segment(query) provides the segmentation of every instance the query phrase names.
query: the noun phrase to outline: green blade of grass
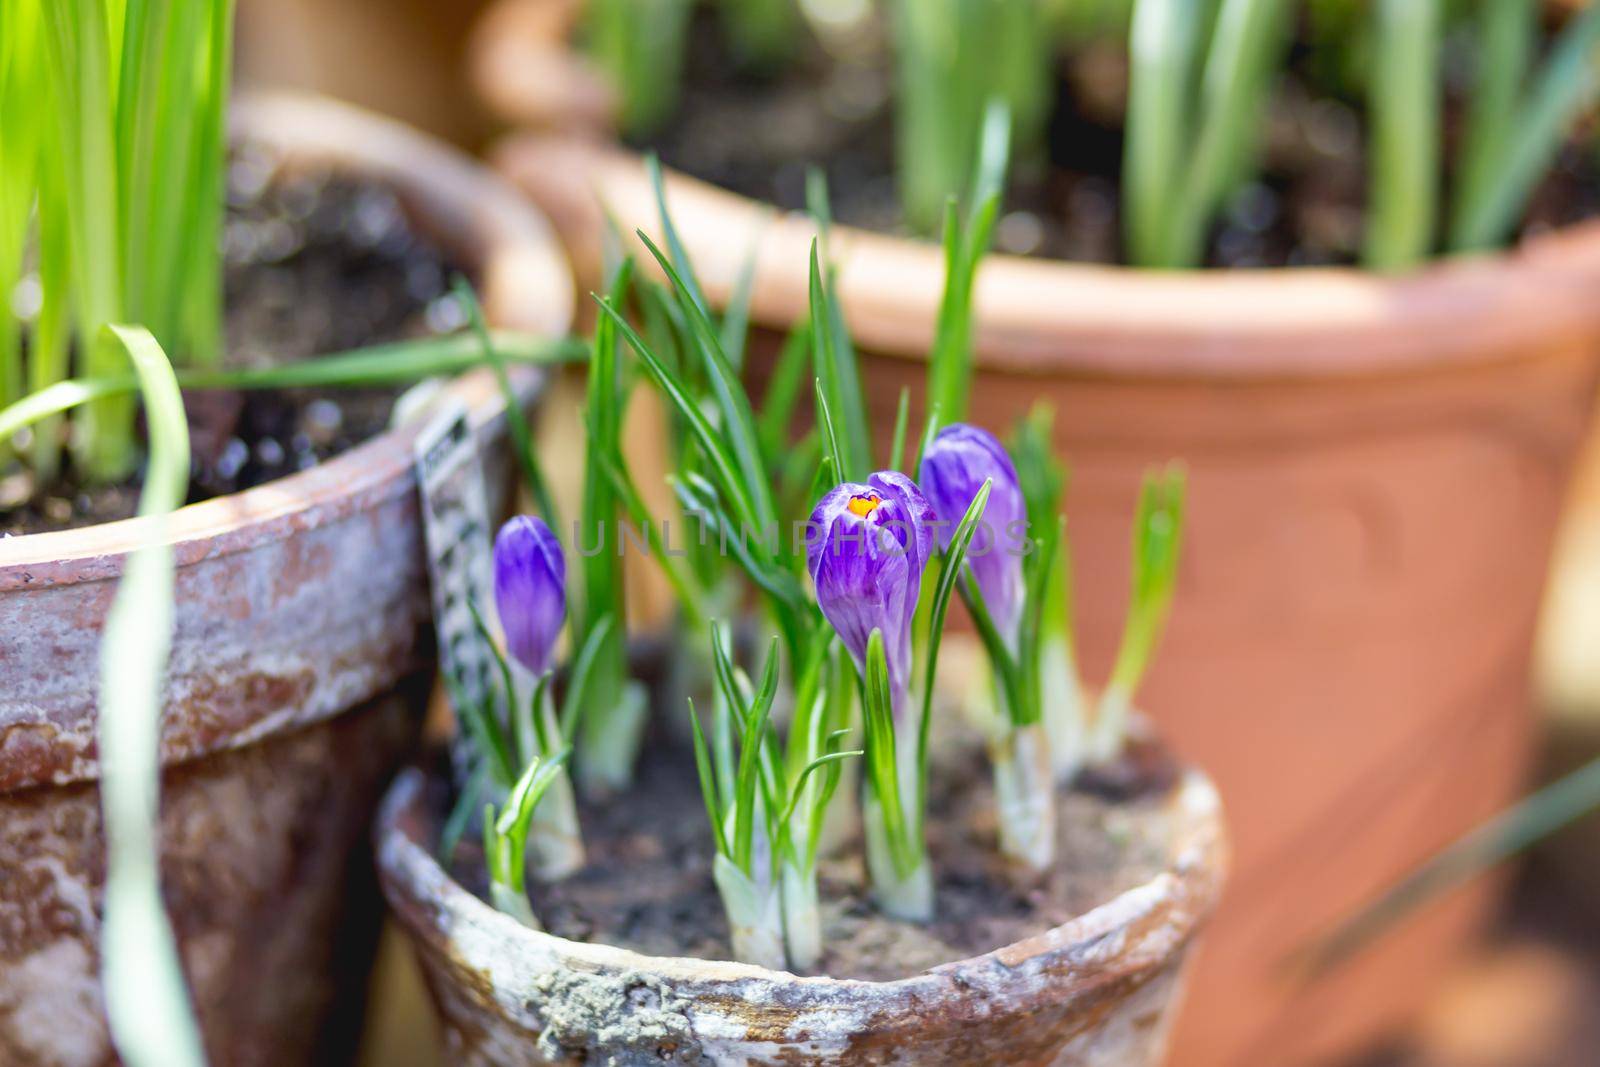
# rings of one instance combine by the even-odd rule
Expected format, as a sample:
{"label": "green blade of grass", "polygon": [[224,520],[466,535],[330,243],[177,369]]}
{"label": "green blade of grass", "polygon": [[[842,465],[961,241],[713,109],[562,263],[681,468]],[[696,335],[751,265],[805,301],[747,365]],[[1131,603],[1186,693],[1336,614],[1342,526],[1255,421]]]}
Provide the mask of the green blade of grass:
{"label": "green blade of grass", "polygon": [[471,817],[479,808],[488,776],[486,766],[480,763],[471,773],[450,812],[442,829],[436,855],[441,863],[448,866],[452,863],[456,848],[464,837]]}
{"label": "green blade of grass", "polygon": [[[949,602],[965,563],[965,558],[992,491],[992,480],[986,480],[953,533],[949,549],[945,552],[943,566],[931,601],[921,714],[918,726],[918,765],[926,770],[932,715],[932,699],[938,659]],[[925,794],[919,804],[919,811],[925,804]]]}
{"label": "green blade of grass", "polygon": [[603,651],[610,640],[615,623],[610,615],[601,617],[587,633],[577,655],[573,659],[569,675],[567,688],[558,717],[559,730],[564,745],[572,745],[593,677],[601,663]]}
{"label": "green blade of grass", "polygon": [[[817,237],[813,247],[814,273],[809,306],[814,372],[822,377],[822,372],[816,369],[819,359],[827,361],[829,398],[838,427],[846,442],[845,451],[852,461],[867,464],[870,459],[870,431],[857,356],[837,292],[836,272],[830,256],[832,217],[829,191],[824,172],[814,167],[807,171],[806,195],[807,209],[817,227]],[[864,467],[858,471],[840,471],[840,477],[865,478],[869,468]],[[818,348],[821,324],[826,326],[825,347]],[[819,293],[821,312],[818,316]]]}
{"label": "green blade of grass", "polygon": [[1204,68],[1199,110],[1200,119],[1191,154],[1170,210],[1158,264],[1169,267],[1198,267],[1203,255],[1206,231],[1212,215],[1228,193],[1241,168],[1238,153],[1252,142],[1248,132],[1260,119],[1270,85],[1267,75],[1273,45],[1288,38],[1280,32],[1286,7],[1283,0],[1222,0]]}
{"label": "green blade of grass", "polygon": [[506,789],[515,779],[517,770],[509,739],[491,707],[467,699],[457,678],[445,673],[443,678],[458,725],[470,738],[496,784]]}
{"label": "green blade of grass", "polygon": [[1173,199],[1170,193],[1173,177],[1183,173],[1192,125],[1190,102],[1192,81],[1199,51],[1200,5],[1189,0],[1135,0],[1130,30],[1130,67],[1123,174],[1124,238],[1127,259],[1136,266],[1164,267],[1164,235],[1170,231]]}
{"label": "green blade of grass", "polygon": [[1437,211],[1441,128],[1440,34],[1442,17],[1441,0],[1378,0],[1374,5],[1376,53],[1369,97],[1373,128],[1364,263],[1378,271],[1402,271],[1422,262],[1433,246]]}
{"label": "green blade of grass", "polygon": [[[857,435],[848,425],[845,373],[841,363],[819,256],[819,242],[813,241],[810,260],[810,331],[817,399],[828,411],[828,427],[824,434],[824,441],[842,480],[860,481],[870,472],[870,462],[866,454],[856,452]],[[834,417],[835,410],[846,423],[842,432]]]}
{"label": "green blade of grass", "polygon": [[526,847],[533,817],[540,802],[554,782],[570,752],[564,749],[544,758],[535,757],[518,778],[495,822],[495,836],[509,844],[510,857],[501,873],[503,881],[517,894],[525,893],[526,865]]}
{"label": "green blade of grass", "polygon": [[1452,844],[1366,907],[1288,961],[1290,970],[1305,981],[1319,977],[1372,944],[1407,918],[1447,893],[1600,807],[1600,759],[1596,759],[1535,793]]}
{"label": "green blade of grass", "polygon": [[[239,389],[243,390],[354,387],[399,384],[476,369],[487,361],[481,342],[469,333],[445,338],[427,338],[374,346],[282,366],[229,371],[177,370],[178,384],[185,389]],[[138,392],[140,380],[133,374],[95,378],[72,379],[45,386],[0,412],[0,442],[8,439],[20,429],[98,399]],[[574,341],[548,341],[531,335],[495,333],[493,349],[509,363],[542,365],[575,360],[584,354],[584,346]]]}
{"label": "green blade of grass", "polygon": [[[43,5],[53,78],[50,98],[56,107],[63,171],[64,206],[70,221],[72,287],[78,334],[88,375],[98,377],[126,373],[128,359],[122,347],[103,332],[104,325],[125,320],[122,269],[123,232],[118,198],[111,22],[104,0],[63,0]],[[129,472],[136,458],[133,443],[133,405],[126,396],[107,396],[92,403],[80,417],[74,444],[81,468],[97,481],[116,481]]]}
{"label": "green blade of grass", "polygon": [[683,419],[712,466],[720,485],[738,511],[737,519],[756,527],[760,525],[737,461],[724,444],[722,436],[700,408],[699,404],[678,376],[670,370],[609,302],[596,296],[596,302],[604,315],[614,319],[621,334],[639,358],[658,387]]}
{"label": "green blade of grass", "polygon": [[790,455],[789,440],[795,409],[806,375],[810,345],[809,320],[802,320],[787,336],[762,399],[757,431],[769,470],[781,469],[784,456]]}
{"label": "green blade of grass", "polygon": [[40,106],[50,86],[40,62],[42,47],[37,5],[29,3],[7,5],[0,28],[0,407],[14,402],[23,395],[26,378],[22,357],[22,324],[12,319],[10,299],[23,273],[36,189],[43,184],[43,126]]}
{"label": "green blade of grass", "polygon": [[1600,98],[1600,8],[1592,5],[1573,18],[1559,38],[1525,105],[1518,111],[1513,128],[1479,184],[1466,190],[1452,234],[1452,249],[1463,251],[1492,247],[1509,235],[1541,175],[1547,170],[1576,117]]}
{"label": "green blade of grass", "polygon": [[719,798],[721,791],[717,784],[714,770],[698,715],[692,699],[688,701],[696,768],[704,805],[711,825],[717,852],[732,859],[727,841],[724,823],[724,814]]}
{"label": "green blade of grass", "polygon": [[[663,171],[658,157],[653,152],[646,155],[647,174],[653,190],[663,237],[670,255],[670,263],[675,273],[674,284],[689,297],[694,306],[709,320],[711,309],[693,267],[692,261],[673,221],[667,204]],[[749,265],[753,268],[753,258]]]}
{"label": "green blade of grass", "polygon": [[111,341],[122,348],[140,379],[148,416],[151,453],[140,498],[139,514],[155,525],[142,546],[129,556],[106,624],[101,649],[99,734],[101,803],[106,842],[106,882],[100,943],[106,1009],[114,1043],[122,1059],[135,1067],[197,1067],[205,1061],[172,929],[164,909],[160,887],[160,739],[166,668],[173,630],[175,563],[164,530],[165,517],[185,501],[189,479],[188,431],[181,396],[169,362],[152,336],[139,327],[110,327]]}
{"label": "green blade of grass", "polygon": [[[134,161],[154,174],[149,187],[132,189],[123,218],[125,266],[123,275],[127,313],[156,326],[180,354],[180,362],[189,362],[190,339],[180,328],[188,283],[185,272],[203,261],[190,257],[192,235],[181,230],[188,205],[198,194],[189,186],[196,169],[195,153],[200,139],[195,128],[200,91],[197,61],[207,36],[210,11],[217,0],[191,0],[171,6],[159,52],[140,52],[140,67],[157,69],[153,92],[139,92],[141,108],[151,108],[153,121],[143,124],[134,147]],[[203,262],[220,271],[220,257],[211,254]],[[156,11],[170,6],[157,2]],[[130,167],[130,174],[137,174],[139,167]]]}
{"label": "green blade of grass", "polygon": [[702,370],[711,389],[721,420],[721,427],[742,478],[745,492],[751,503],[755,518],[762,528],[776,521],[776,511],[772,499],[754,416],[742,383],[722,347],[717,333],[703,309],[696,304],[684,278],[642,230],[638,235],[671,280],[685,320],[689,323]]}
{"label": "green blade of grass", "polygon": [[654,519],[641,493],[621,457],[611,454],[600,454],[592,457],[592,461],[598,462],[609,479],[631,522],[645,532],[647,549],[672,587],[679,608],[685,615],[685,626],[696,630],[706,622],[705,606],[706,594],[689,568],[684,567],[678,555],[665,540],[665,536],[657,536]]}
{"label": "green blade of grass", "polygon": [[851,470],[850,462],[842,455],[842,444],[833,422],[831,411],[823,383],[819,378],[815,384],[815,396],[817,408],[817,420],[824,451],[824,456],[833,471]]}
{"label": "green blade of grass", "polygon": [[944,238],[946,277],[929,363],[927,396],[930,424],[936,419],[941,424],[964,421],[972,388],[973,366],[972,339],[972,304],[979,267],[988,250],[999,209],[1009,155],[1009,119],[1004,105],[994,104],[985,112],[984,133],[974,181],[977,195],[964,227],[960,223],[953,203],[947,205]]}
{"label": "green blade of grass", "polygon": [[633,135],[645,134],[659,127],[674,111],[679,97],[682,65],[691,6],[688,0],[592,0],[584,5],[585,25],[584,41],[590,57],[617,89],[622,127]]}
{"label": "green blade of grass", "polygon": [[1059,587],[1052,582],[1061,545],[1065,535],[1066,517],[1059,514],[1053,526],[1046,526],[1036,550],[1037,559],[1027,570],[1026,579],[1025,608],[1018,640],[1021,662],[1019,666],[1019,688],[1022,699],[1020,708],[1012,712],[1016,725],[1025,725],[1041,718],[1043,705],[1041,670],[1043,659],[1040,644],[1046,632],[1045,613],[1052,605],[1052,592]]}
{"label": "green blade of grass", "polygon": [[[540,692],[536,693],[534,702],[523,706],[529,710],[525,717],[518,706],[516,686],[509,662],[482,614],[479,605],[469,595],[467,604],[478,639],[488,651],[498,673],[501,685],[496,708],[486,710],[486,716],[502,739],[499,744],[508,754],[505,761],[505,770],[512,771],[516,765],[524,764],[534,751],[527,741],[537,735],[539,729],[537,721],[538,699],[542,698],[544,679],[539,680]],[[541,743],[538,752],[549,752],[549,747]],[[503,783],[509,783],[514,777],[508,774]]]}
{"label": "green blade of grass", "polygon": [[[71,252],[67,220],[59,205],[63,187],[51,174],[62,166],[59,153],[47,150],[43,164],[46,176],[41,185],[37,233],[38,267],[41,295],[40,309],[30,339],[28,388],[33,392],[44,390],[66,379],[70,372],[71,318],[70,298]],[[38,483],[49,484],[57,474],[66,442],[61,417],[47,417],[38,425],[31,460]],[[0,443],[8,437],[0,433]]]}
{"label": "green blade of grass", "polygon": [[722,28],[731,48],[741,65],[759,70],[772,71],[793,55],[804,34],[799,3],[795,0],[720,0],[717,6]]}
{"label": "green blade of grass", "polygon": [[222,245],[227,157],[227,119],[234,35],[235,0],[219,0],[211,4],[205,68],[195,114],[197,142],[185,213],[178,230],[186,236],[185,251],[183,329],[190,342],[194,360],[201,365],[215,365],[222,351]]}
{"label": "green blade of grass", "polygon": [[737,372],[742,369],[749,331],[750,311],[753,296],[760,239],[758,234],[751,242],[723,316],[719,336],[721,346],[727,357],[730,366]]}
{"label": "green blade of grass", "polygon": [[530,492],[548,523],[555,528],[560,528],[559,518],[554,509],[553,499],[535,453],[532,432],[521,400],[511,382],[506,360],[496,345],[475,292],[464,278],[457,276],[452,285],[453,294],[460,307],[465,311],[486,362],[493,368],[504,402],[506,422],[516,463]]}
{"label": "green blade of grass", "polygon": [[1474,77],[1460,159],[1451,234],[1452,246],[1459,240],[1468,208],[1480,198],[1513,133],[1524,81],[1538,43],[1538,0],[1477,0],[1472,16],[1475,49]]}
{"label": "green blade of grass", "polygon": [[890,677],[882,633],[875,629],[869,637],[863,680],[863,702],[867,775],[880,809],[895,868],[901,877],[906,877],[916,867],[921,850],[919,841],[913,839],[917,829],[909,823],[902,798]]}
{"label": "green blade of grass", "polygon": [[910,387],[902,387],[897,405],[896,418],[886,465],[887,469],[901,470],[904,457],[905,443],[908,429],[910,405]]}
{"label": "green blade of grass", "polygon": [[[755,876],[751,866],[756,822],[756,791],[760,783],[762,753],[767,721],[777,690],[778,638],[774,637],[769,647],[762,681],[753,699],[733,706],[745,708],[741,731],[739,760],[736,775],[735,830],[733,845],[733,860],[746,875]],[[721,642],[714,636],[714,648],[721,652]]]}
{"label": "green blade of grass", "polygon": [[1132,698],[1158,643],[1175,590],[1184,521],[1186,477],[1181,466],[1171,465],[1166,470],[1147,475],[1142,489],[1134,529],[1132,595],[1125,628],[1109,687]]}

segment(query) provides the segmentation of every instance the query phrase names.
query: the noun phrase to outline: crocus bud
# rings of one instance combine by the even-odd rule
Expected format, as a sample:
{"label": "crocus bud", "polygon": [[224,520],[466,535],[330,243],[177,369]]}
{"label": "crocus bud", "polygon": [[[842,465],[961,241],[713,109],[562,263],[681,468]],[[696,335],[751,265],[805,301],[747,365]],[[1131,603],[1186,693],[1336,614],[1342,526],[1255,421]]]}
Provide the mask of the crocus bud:
{"label": "crocus bud", "polygon": [[505,523],[496,539],[493,552],[496,605],[510,655],[535,675],[547,672],[566,613],[566,569],[562,545],[544,521],[536,517],[518,516]]}
{"label": "crocus bud", "polygon": [[872,630],[881,630],[898,709],[909,686],[911,667],[910,639],[923,573],[932,551],[931,509],[918,486],[899,472],[885,471],[872,474],[866,483],[844,483],[827,493],[813,510],[808,529],[808,565],[822,612],[835,629],[862,671]]}
{"label": "crocus bud", "polygon": [[947,549],[955,530],[986,480],[992,483],[987,505],[966,556],[995,626],[1015,650],[1024,593],[1022,561],[1026,545],[1027,509],[1014,464],[1002,444],[989,432],[971,425],[953,424],[942,429],[924,451],[919,472],[921,486],[938,518],[941,546]]}

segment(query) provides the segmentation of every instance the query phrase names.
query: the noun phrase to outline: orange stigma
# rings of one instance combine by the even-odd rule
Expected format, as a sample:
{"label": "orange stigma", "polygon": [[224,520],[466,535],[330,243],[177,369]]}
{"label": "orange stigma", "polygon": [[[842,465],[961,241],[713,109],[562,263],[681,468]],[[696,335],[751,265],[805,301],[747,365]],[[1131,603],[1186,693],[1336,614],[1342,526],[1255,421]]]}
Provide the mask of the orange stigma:
{"label": "orange stigma", "polygon": [[875,495],[855,496],[850,499],[847,506],[849,511],[855,515],[863,518],[867,517],[883,503],[882,498]]}

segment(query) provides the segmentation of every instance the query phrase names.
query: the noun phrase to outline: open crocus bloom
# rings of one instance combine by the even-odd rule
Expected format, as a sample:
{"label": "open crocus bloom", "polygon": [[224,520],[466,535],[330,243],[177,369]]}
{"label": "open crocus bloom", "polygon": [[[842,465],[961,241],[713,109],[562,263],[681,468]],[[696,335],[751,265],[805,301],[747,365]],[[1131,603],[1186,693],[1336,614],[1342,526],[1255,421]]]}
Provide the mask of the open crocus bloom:
{"label": "open crocus bloom", "polygon": [[814,581],[819,605],[862,671],[865,667],[866,650],[872,630],[882,631],[897,712],[905,707],[911,669],[911,632],[923,573],[932,551],[932,510],[916,484],[899,472],[885,471],[872,474],[865,483],[843,483],[824,495],[812,514],[808,531],[808,569]]}
{"label": "open crocus bloom", "polygon": [[955,529],[985,482],[991,482],[991,493],[967,558],[995,626],[1015,651],[1024,591],[1023,564],[1027,532],[1027,509],[1015,467],[1003,445],[989,432],[967,424],[953,424],[942,429],[924,452],[919,471],[920,484],[938,518],[942,546],[947,548]]}
{"label": "open crocus bloom", "polygon": [[544,521],[532,516],[517,516],[506,523],[497,535],[493,555],[496,605],[510,655],[536,675],[542,675],[550,668],[551,660],[566,614],[565,561],[562,545]]}

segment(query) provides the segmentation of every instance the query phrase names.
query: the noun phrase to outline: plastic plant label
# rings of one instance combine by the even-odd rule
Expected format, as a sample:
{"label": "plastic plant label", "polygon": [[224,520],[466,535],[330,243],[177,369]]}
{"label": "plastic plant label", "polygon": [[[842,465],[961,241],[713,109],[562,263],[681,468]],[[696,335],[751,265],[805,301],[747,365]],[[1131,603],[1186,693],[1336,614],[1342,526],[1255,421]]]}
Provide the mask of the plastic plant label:
{"label": "plastic plant label", "polygon": [[414,453],[441,670],[456,684],[456,697],[482,706],[494,698],[494,660],[473,619],[473,604],[488,618],[493,613],[493,578],[488,509],[480,457],[464,405],[458,401],[448,403],[429,419],[415,442]]}

